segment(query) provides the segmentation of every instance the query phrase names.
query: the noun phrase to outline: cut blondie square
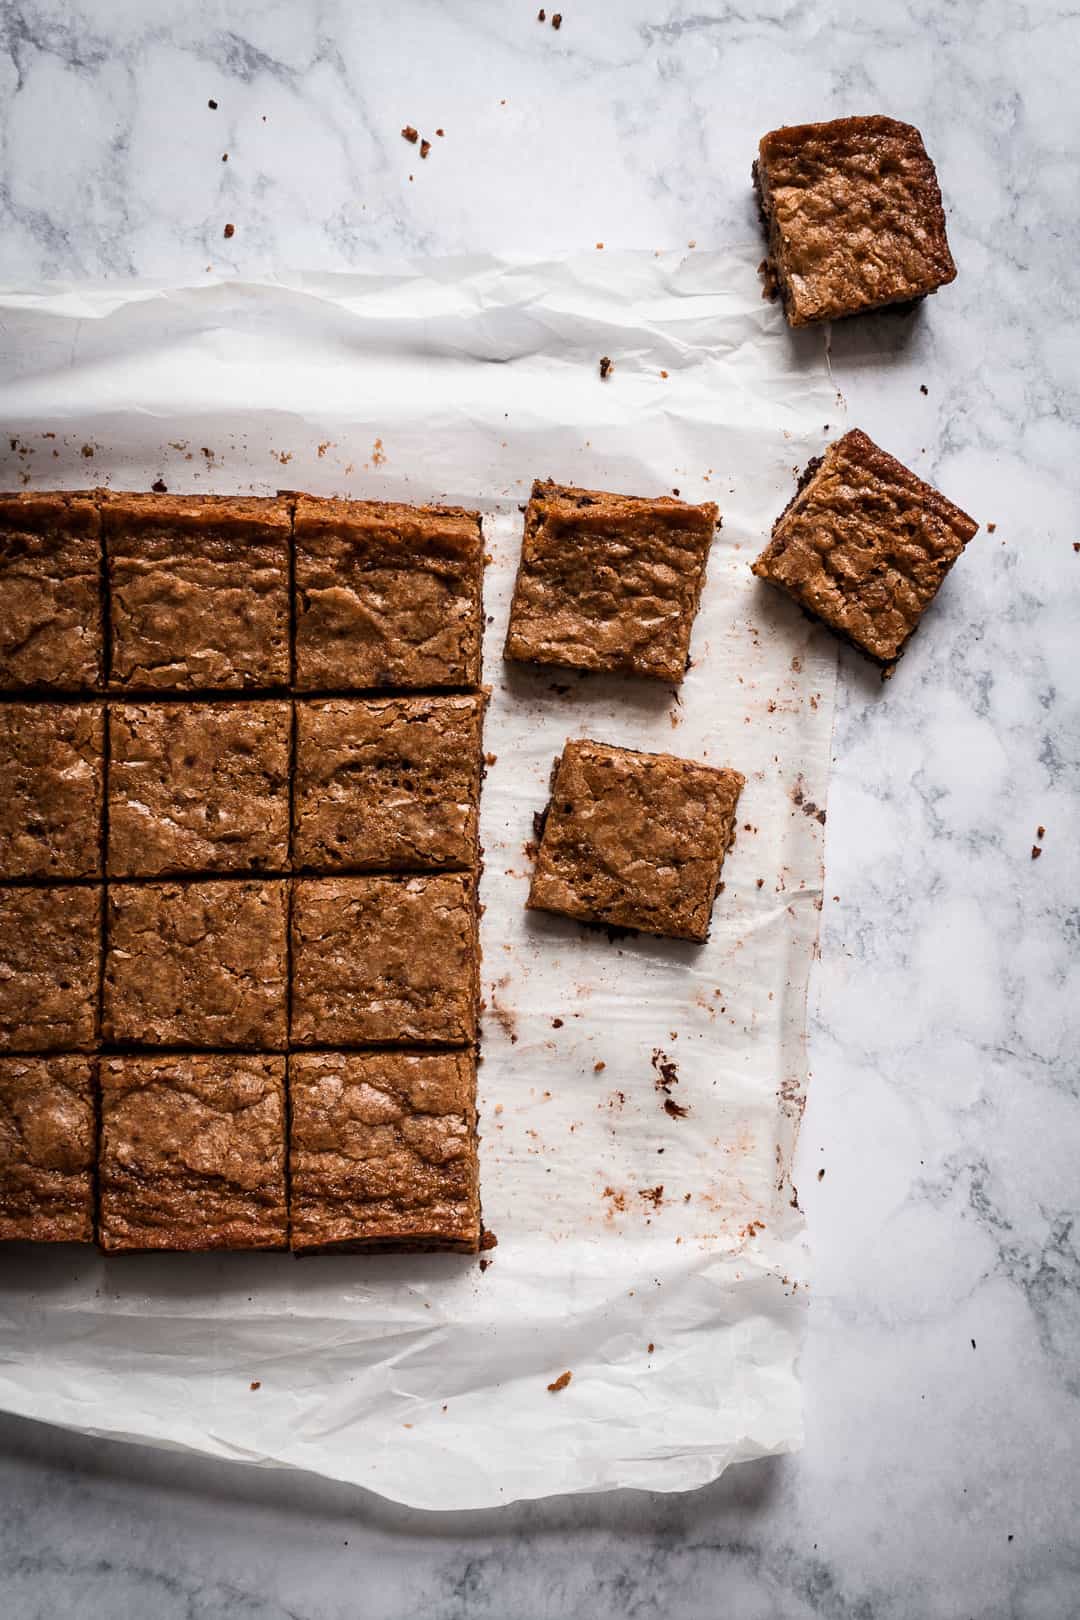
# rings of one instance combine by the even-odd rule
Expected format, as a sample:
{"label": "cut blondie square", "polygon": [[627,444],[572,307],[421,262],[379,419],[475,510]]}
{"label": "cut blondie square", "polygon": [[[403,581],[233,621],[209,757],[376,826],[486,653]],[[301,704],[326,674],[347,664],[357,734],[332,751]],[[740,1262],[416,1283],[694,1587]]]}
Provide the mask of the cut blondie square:
{"label": "cut blondie square", "polygon": [[775,524],[770,541],[752,566],[754,574],[785,591],[806,611],[888,670],[900,655],[953,564],[979,529],[976,522],[858,430],[852,430],[807,466],[800,489]]}
{"label": "cut blondie square", "polygon": [[586,740],[568,741],[556,766],[527,905],[587,922],[701,942],[706,940],[724,857],[734,835],[736,807],[745,779],[738,771],[711,767],[664,754],[645,753]]}
{"label": "cut blondie square", "polygon": [[289,1058],[291,1187],[290,1206],[291,1246],[296,1252],[343,1249],[448,1249],[476,1252],[480,1238],[475,1096],[475,1058],[471,1052],[383,1052],[374,1053],[300,1053]]}

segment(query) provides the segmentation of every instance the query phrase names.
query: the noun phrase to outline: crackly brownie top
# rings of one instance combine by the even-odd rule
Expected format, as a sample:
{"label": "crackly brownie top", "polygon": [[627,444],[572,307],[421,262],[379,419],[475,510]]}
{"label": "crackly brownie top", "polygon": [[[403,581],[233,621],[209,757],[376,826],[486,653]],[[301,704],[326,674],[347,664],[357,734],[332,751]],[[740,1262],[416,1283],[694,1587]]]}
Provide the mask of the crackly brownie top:
{"label": "crackly brownie top", "polygon": [[95,887],[58,886],[45,888],[17,887],[0,888],[0,1050],[19,1052],[68,1049],[82,1050],[92,1046],[97,1035],[97,1005],[100,951],[101,894]]}
{"label": "crackly brownie top", "polygon": [[299,1053],[290,1060],[292,1233],[293,1248],[411,1240],[442,1246],[475,1248],[479,1238],[479,1203],[475,1127],[475,1060],[471,1053],[382,1052],[365,1054]]}
{"label": "crackly brownie top", "polygon": [[188,1250],[284,1246],[286,1239],[284,1058],[269,1055],[217,1054],[106,1057],[101,1064],[102,1116],[100,1233],[106,1250],[149,1248]]}
{"label": "crackly brownie top", "polygon": [[948,571],[979,527],[970,517],[856,429],[828,448],[819,466],[774,527],[772,538],[753,566],[754,573],[784,588],[807,610],[884,664],[897,657]]}
{"label": "crackly brownie top", "polygon": [[72,1055],[0,1059],[0,1240],[90,1241],[93,1235],[93,1168],[96,1149],[92,1059]]}
{"label": "crackly brownie top", "polygon": [[413,507],[390,503],[323,500],[300,496],[295,513],[295,565],[297,600],[297,683],[306,688],[448,687],[474,685],[480,678],[482,542],[479,513],[451,507]]}
{"label": "crackly brownie top", "polygon": [[356,867],[418,869],[474,864],[476,857],[477,821],[481,769],[480,742],[483,700],[479,695],[382,699],[332,699],[297,705],[294,859],[300,867]]}
{"label": "crackly brownie top", "polygon": [[59,492],[0,494],[0,587],[4,607],[0,619],[0,689],[12,690],[39,687],[75,690],[96,686],[102,680],[102,630],[100,600],[100,518],[93,500]]}
{"label": "crackly brownie top", "polygon": [[474,878],[464,873],[409,877],[360,877],[302,881],[295,884],[292,919],[293,978],[292,1040],[300,1044],[464,1044],[476,1037],[477,953]]}
{"label": "crackly brownie top", "polygon": [[780,280],[788,317],[793,325],[843,316],[894,302],[917,298],[954,279],[956,272],[947,239],[937,175],[916,127],[877,115],[775,129],[760,141],[757,177],[770,234],[770,261]]}
{"label": "crackly brownie top", "polygon": [[736,771],[711,767],[663,754],[650,754],[584,740],[567,742],[557,768],[528,903],[530,907],[558,912],[572,917],[700,941],[705,939],[723,858],[733,835],[735,810],[745,779]]}
{"label": "crackly brownie top", "polygon": [[0,881],[8,877],[63,878],[93,876],[101,873],[101,827],[103,784],[103,711],[99,704],[82,705],[21,703],[0,705],[0,779],[4,788],[0,805]]}
{"label": "crackly brownie top", "polygon": [[107,1040],[155,1045],[283,1047],[285,1043],[286,957],[286,885],[280,881],[219,880],[193,883],[113,884],[108,888],[104,1024]]}
{"label": "crackly brownie top", "polygon": [[284,500],[203,496],[177,497],[102,493],[103,522],[109,563],[112,634],[112,680],[126,686],[152,688],[233,688],[286,685],[289,679],[288,549],[291,511]]}
{"label": "crackly brownie top", "polygon": [[718,508],[710,502],[697,507],[669,497],[639,498],[536,482],[527,508],[521,556],[506,645],[507,658],[589,670],[621,671],[678,682],[685,674],[693,619],[697,609]]}
{"label": "crackly brownie top", "polygon": [[112,704],[110,718],[109,817],[109,873],[114,877],[180,872],[285,869],[288,856],[288,790],[290,707],[285,701],[239,703]]}

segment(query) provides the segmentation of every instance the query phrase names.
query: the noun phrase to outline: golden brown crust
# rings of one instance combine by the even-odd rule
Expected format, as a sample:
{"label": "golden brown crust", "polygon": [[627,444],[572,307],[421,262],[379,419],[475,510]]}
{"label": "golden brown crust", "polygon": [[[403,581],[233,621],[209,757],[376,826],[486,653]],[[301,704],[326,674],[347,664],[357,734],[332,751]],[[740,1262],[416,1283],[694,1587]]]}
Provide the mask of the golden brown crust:
{"label": "golden brown crust", "polygon": [[889,665],[899,656],[955,560],[979,528],[974,520],[856,429],[829,447],[815,471],[775,524],[771,540],[753,565],[754,573],[787,591],[804,609],[880,663]]}
{"label": "golden brown crust", "polygon": [[286,1038],[286,887],[285,882],[244,880],[183,883],[110,884],[107,895],[107,953],[104,990],[104,1035],[109,1042],[161,1046],[284,1048]]}
{"label": "golden brown crust", "polygon": [[288,788],[291,712],[288,702],[112,704],[110,715],[109,818],[108,870],[112,878],[184,872],[284,870],[288,863]]}
{"label": "golden brown crust", "polygon": [[92,1050],[98,1034],[98,987],[100,960],[101,891],[94,887],[58,886],[46,888],[0,887],[0,1051]]}
{"label": "golden brown crust", "polygon": [[0,495],[0,598],[4,603],[0,622],[0,691],[40,688],[78,690],[100,686],[103,674],[103,636],[100,595],[100,516],[93,500],[61,491]]}
{"label": "golden brown crust", "polygon": [[93,1237],[95,1137],[94,1083],[95,1063],[91,1058],[71,1055],[0,1059],[0,1241],[91,1242]]}
{"label": "golden brown crust", "polygon": [[708,552],[718,515],[715,504],[692,505],[669,497],[641,498],[587,490],[536,480],[526,512],[522,547],[505,650],[507,659],[581,669],[623,672],[679,683],[685,675],[692,627],[704,579]]}
{"label": "golden brown crust", "polygon": [[297,705],[296,776],[294,798],[294,859],[298,868],[332,870],[336,868],[418,870],[477,865],[478,813],[481,773],[481,735],[484,701],[481,695],[379,699],[331,699]]}
{"label": "golden brown crust", "polygon": [[481,593],[483,546],[479,514],[458,508],[417,507],[375,502],[344,502],[299,496],[295,516],[296,637],[296,684],[304,689],[465,687],[479,683],[482,633]]}
{"label": "golden brown crust", "polygon": [[101,1062],[102,1132],[100,1159],[100,1244],[107,1253],[153,1249],[186,1250],[284,1248],[287,1243],[285,1168],[285,1061],[281,1056],[218,1054],[105,1057]]}
{"label": "golden brown crust", "polygon": [[104,718],[101,704],[20,703],[0,705],[0,878],[60,879],[97,876],[101,871],[101,834],[104,764]]}
{"label": "golden brown crust", "polygon": [[779,285],[789,323],[794,327],[920,298],[955,279],[936,171],[916,127],[875,115],[781,128],[763,136],[753,174],[769,236],[768,271]]}
{"label": "golden brown crust", "polygon": [[109,568],[113,683],[133,688],[218,689],[285,686],[289,679],[289,504],[282,500],[201,496],[176,497],[99,492]]}
{"label": "golden brown crust", "polygon": [[466,872],[425,876],[379,876],[297,881],[294,887],[292,918],[293,989],[291,1039],[296,1045],[469,1044],[475,1039],[478,990],[478,946],[475,878]]}
{"label": "golden brown crust", "polygon": [[745,779],[736,771],[706,766],[664,754],[648,754],[585,740],[567,741],[557,767],[527,907],[548,910],[582,920],[700,942],[705,941],[724,856],[734,836],[735,811]]}
{"label": "golden brown crust", "polygon": [[288,1060],[291,1107],[291,1244],[294,1250],[444,1248],[476,1252],[480,1242],[480,1223],[475,1104],[475,1060],[471,1052],[434,1053],[382,1052],[362,1054],[324,1053],[295,1054]]}

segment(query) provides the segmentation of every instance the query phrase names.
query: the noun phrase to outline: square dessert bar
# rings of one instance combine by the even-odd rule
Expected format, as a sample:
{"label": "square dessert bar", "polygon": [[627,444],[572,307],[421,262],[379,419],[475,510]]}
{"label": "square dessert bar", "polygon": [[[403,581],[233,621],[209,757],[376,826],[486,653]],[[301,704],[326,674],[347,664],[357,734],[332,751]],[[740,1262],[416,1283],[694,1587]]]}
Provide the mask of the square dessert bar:
{"label": "square dessert bar", "polygon": [[69,1055],[27,1058],[0,1058],[0,1241],[87,1242],[93,1239],[95,1138],[94,1061],[87,1057]]}
{"label": "square dessert bar", "polygon": [[289,564],[290,508],[284,500],[104,493],[100,496],[108,566],[111,613],[111,681],[128,688],[222,689],[286,686],[290,677],[289,630]]}
{"label": "square dessert bar", "polygon": [[752,172],[768,237],[767,275],[780,291],[789,323],[795,327],[921,298],[956,278],[936,172],[916,127],[875,115],[777,129],[763,137]]}
{"label": "square dessert bar", "polygon": [[0,887],[0,1052],[22,1053],[52,1050],[91,1050],[98,1035],[98,1000],[100,967],[101,891],[88,886],[58,886],[46,888]]}
{"label": "square dessert bar", "polygon": [[717,521],[717,507],[710,503],[696,506],[668,497],[650,499],[603,493],[535,481],[526,512],[522,548],[505,649],[507,659],[586,670],[629,673],[680,683],[687,668],[692,624],[698,608],[710,545]]}
{"label": "square dessert bar", "polygon": [[953,563],[978,530],[977,523],[858,430],[852,430],[806,467],[800,490],[774,525],[770,541],[753,565],[753,572],[788,593],[805,610],[883,666],[890,666],[900,655]]}
{"label": "square dessert bar", "polygon": [[108,870],[111,877],[204,871],[284,870],[288,863],[289,785],[291,706],[287,701],[201,703],[112,704],[110,715]]}
{"label": "square dessert bar", "polygon": [[333,699],[297,704],[296,771],[294,798],[294,859],[297,866],[310,869],[357,868],[413,870],[477,865],[478,811],[482,767],[481,736],[484,701],[481,695],[379,699]]}
{"label": "square dessert bar", "polygon": [[0,878],[56,879],[99,876],[102,869],[101,839],[104,765],[104,717],[100,704],[10,703],[0,705],[0,864]]}
{"label": "square dessert bar", "polygon": [[481,669],[483,545],[479,513],[448,507],[415,507],[387,503],[322,500],[300,495],[295,511],[296,681],[304,689],[439,688],[477,685]]}
{"label": "square dessert bar", "polygon": [[358,1054],[302,1052],[289,1058],[291,1203],[290,1208],[291,1246],[297,1251],[388,1248],[478,1250],[480,1229],[475,1097],[475,1058],[471,1052],[422,1053],[401,1051]]}
{"label": "square dessert bar", "polygon": [[0,691],[40,688],[78,690],[100,686],[103,674],[103,635],[101,605],[101,525],[97,508],[92,499],[58,492],[0,494],[0,667]]}
{"label": "square dessert bar", "polygon": [[285,1062],[283,1056],[217,1054],[108,1057],[101,1061],[102,1125],[99,1165],[100,1203],[99,1240],[106,1253],[139,1250],[281,1249],[287,1246]]}
{"label": "square dessert bar", "polygon": [[110,884],[107,893],[107,951],[105,971],[103,1025],[106,1042],[155,1046],[284,1048],[286,1040],[286,883],[279,881],[242,880],[187,883]]}
{"label": "square dessert bar", "polygon": [[724,856],[734,836],[736,806],[745,778],[734,770],[713,768],[664,754],[643,753],[586,740],[568,741],[554,770],[551,794],[527,905],[584,921],[701,942],[706,940]]}
{"label": "square dessert bar", "polygon": [[292,1042],[296,1045],[465,1045],[476,1039],[478,990],[478,943],[475,880],[469,873],[407,877],[370,876],[297,881],[294,888],[292,919]]}

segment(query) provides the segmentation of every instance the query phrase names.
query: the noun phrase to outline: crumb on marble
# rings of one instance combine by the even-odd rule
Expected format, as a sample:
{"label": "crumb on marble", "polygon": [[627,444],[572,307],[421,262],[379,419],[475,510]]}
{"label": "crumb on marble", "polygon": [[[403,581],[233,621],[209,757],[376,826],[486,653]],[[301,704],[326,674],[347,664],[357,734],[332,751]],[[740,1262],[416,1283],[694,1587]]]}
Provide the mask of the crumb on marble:
{"label": "crumb on marble", "polygon": [[551,1383],[547,1387],[549,1392],[559,1392],[567,1388],[572,1380],[572,1371],[565,1371]]}
{"label": "crumb on marble", "polygon": [[235,225],[231,222],[225,224],[223,234],[225,239],[228,240],[232,238],[235,234]]}
{"label": "crumb on marble", "polygon": [[599,364],[599,373],[601,380],[606,380],[610,375],[614,368],[614,362],[606,355],[601,357]]}
{"label": "crumb on marble", "polygon": [[426,159],[430,153],[431,147],[431,142],[425,138],[420,141],[420,153],[421,159]]}
{"label": "crumb on marble", "polygon": [[553,13],[551,20],[551,25],[553,29],[557,31],[561,28],[562,22],[562,13]]}
{"label": "crumb on marble", "polygon": [[1040,846],[1036,844],[1034,844],[1031,849],[1031,858],[1033,861],[1037,859],[1041,856],[1042,850]]}
{"label": "crumb on marble", "polygon": [[412,144],[416,144],[419,139],[418,130],[414,127],[408,124],[402,127],[401,132],[401,136],[407,141]]}
{"label": "crumb on marble", "polygon": [[218,110],[218,102],[212,98],[208,100],[207,106],[211,110]]}

